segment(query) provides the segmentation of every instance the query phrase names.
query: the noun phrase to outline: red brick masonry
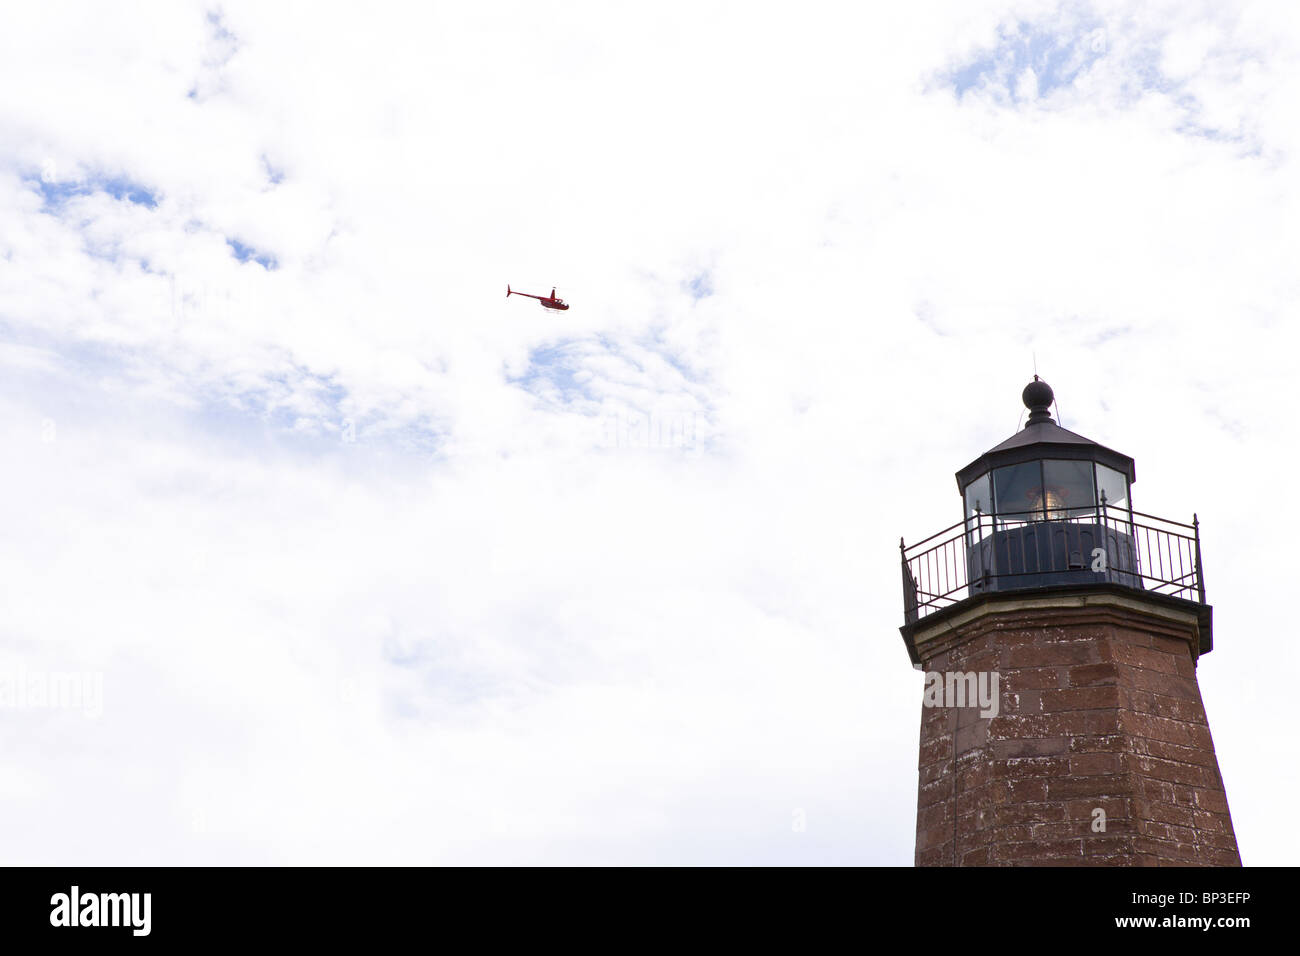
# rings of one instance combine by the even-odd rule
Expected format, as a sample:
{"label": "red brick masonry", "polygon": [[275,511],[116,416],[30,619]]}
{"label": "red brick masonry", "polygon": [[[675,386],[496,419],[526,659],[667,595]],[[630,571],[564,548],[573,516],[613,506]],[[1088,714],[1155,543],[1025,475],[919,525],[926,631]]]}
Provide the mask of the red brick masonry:
{"label": "red brick masonry", "polygon": [[[999,714],[982,718],[978,707],[922,707],[916,866],[1049,865],[1241,865],[1231,819],[1196,676],[1196,624],[1143,602],[1138,598],[1092,605],[1081,599],[1042,602],[1010,600],[916,638],[925,672],[999,672]],[[1105,832],[1094,831],[1097,807],[1105,811]]]}

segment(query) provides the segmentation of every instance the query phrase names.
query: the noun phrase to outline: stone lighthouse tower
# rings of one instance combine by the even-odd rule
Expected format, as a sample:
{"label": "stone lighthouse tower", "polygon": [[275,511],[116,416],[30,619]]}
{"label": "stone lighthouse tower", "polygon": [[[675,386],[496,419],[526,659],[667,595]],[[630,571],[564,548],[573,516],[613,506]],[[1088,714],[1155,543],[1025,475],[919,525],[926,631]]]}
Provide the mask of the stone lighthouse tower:
{"label": "stone lighthouse tower", "polygon": [[901,543],[905,622],[901,631],[913,665],[927,673],[921,721],[915,863],[919,866],[1047,865],[1241,865],[1236,840],[1196,675],[1198,660],[1212,649],[1211,607],[1205,603],[1198,524],[1164,520],[1135,510],[1131,490],[1136,477],[1133,459],[1060,427],[1052,418],[1053,390],[1035,376],[1021,396],[1030,413],[1024,428],[956,473],[963,520],[909,547]]}

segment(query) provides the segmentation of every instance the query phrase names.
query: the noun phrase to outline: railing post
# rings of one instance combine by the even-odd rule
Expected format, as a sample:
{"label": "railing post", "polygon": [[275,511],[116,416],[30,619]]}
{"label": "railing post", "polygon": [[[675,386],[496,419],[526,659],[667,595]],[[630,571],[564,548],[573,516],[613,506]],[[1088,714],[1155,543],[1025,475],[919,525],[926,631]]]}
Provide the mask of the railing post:
{"label": "railing post", "polygon": [[909,624],[918,619],[918,598],[916,594],[916,586],[907,562],[904,538],[900,535],[900,553],[902,581],[904,592],[904,601],[905,623]]}
{"label": "railing post", "polygon": [[[1099,489],[1099,505],[1101,521],[1102,537],[1101,546],[1103,550],[1103,566],[1106,583],[1113,583],[1114,579],[1111,573],[1112,556],[1110,546],[1110,530],[1108,525],[1107,502],[1104,489]],[[1115,558],[1118,559],[1120,552],[1117,532]]]}
{"label": "railing post", "polygon": [[1201,558],[1201,552],[1199,534],[1199,521],[1198,516],[1194,512],[1193,520],[1193,524],[1195,544],[1195,553],[1197,584],[1200,603],[1205,604],[1205,592]]}
{"label": "railing post", "polygon": [[992,592],[996,587],[995,583],[998,576],[998,569],[996,511],[997,501],[993,501],[994,510],[989,513],[990,521],[990,568],[987,574],[989,583],[988,590]]}

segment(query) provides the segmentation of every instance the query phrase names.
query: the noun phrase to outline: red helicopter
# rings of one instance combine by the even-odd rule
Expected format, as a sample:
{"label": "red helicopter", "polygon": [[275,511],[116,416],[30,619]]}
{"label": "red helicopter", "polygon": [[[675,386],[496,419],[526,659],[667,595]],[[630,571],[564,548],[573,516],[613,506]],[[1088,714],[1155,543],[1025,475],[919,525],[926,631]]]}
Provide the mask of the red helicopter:
{"label": "red helicopter", "polygon": [[515,293],[508,284],[507,291],[507,297],[514,294],[538,299],[542,306],[548,310],[557,311],[569,310],[569,305],[555,296],[555,288],[553,288],[550,297],[539,296],[526,293]]}

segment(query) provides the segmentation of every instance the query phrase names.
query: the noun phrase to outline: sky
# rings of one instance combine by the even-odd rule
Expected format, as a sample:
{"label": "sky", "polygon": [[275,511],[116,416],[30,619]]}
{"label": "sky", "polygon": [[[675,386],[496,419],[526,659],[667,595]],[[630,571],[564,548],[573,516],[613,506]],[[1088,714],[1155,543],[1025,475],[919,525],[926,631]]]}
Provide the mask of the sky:
{"label": "sky", "polygon": [[[1300,663],[1286,602],[1295,561],[1283,493],[1293,467],[1300,159],[1300,17],[1278,3],[985,3],[488,3],[4,4],[0,27],[0,672],[37,679],[78,674],[79,705],[0,707],[0,840],[7,863],[67,865],[340,863],[912,864],[922,684],[903,647],[898,548],[960,520],[955,471],[1017,430],[1021,389],[1036,371],[1055,388],[1062,425],[1137,459],[1136,508],[1200,524],[1216,646],[1197,671],[1245,864],[1295,863],[1296,744],[1287,682]],[[569,301],[565,314],[504,293],[506,286]]]}

